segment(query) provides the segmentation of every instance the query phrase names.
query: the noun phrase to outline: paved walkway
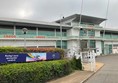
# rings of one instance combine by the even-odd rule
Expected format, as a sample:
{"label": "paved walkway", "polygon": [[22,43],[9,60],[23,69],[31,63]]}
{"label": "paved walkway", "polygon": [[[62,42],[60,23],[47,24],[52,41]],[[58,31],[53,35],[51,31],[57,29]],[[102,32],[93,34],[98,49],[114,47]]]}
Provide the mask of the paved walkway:
{"label": "paved walkway", "polygon": [[[67,76],[60,78],[56,80],[52,80],[52,81],[46,83],[81,83],[87,79],[89,77],[94,74],[94,72],[88,71],[75,71],[75,72]],[[98,63],[97,61],[96,66],[96,71],[102,67],[103,65],[103,63]],[[87,70],[86,68],[89,68],[87,67],[84,69]]]}
{"label": "paved walkway", "polygon": [[86,83],[118,83],[118,55],[110,55],[112,56],[108,56],[98,57],[97,60],[98,61],[105,63],[104,67],[98,72],[91,77],[90,79],[85,82]]}

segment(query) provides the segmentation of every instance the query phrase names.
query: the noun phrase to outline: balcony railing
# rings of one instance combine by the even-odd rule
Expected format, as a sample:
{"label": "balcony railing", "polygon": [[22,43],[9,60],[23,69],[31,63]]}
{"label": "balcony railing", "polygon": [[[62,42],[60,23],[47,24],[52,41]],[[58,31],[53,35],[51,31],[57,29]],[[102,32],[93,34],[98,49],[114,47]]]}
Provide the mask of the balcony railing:
{"label": "balcony railing", "polygon": [[81,26],[83,28],[103,28],[101,26],[97,25],[91,25],[87,24],[89,25],[85,24],[81,24],[81,25],[78,24],[73,26]]}
{"label": "balcony railing", "polygon": [[[45,39],[54,40],[52,39],[56,40],[60,40],[61,37],[59,36],[48,36],[38,35],[40,36],[32,35],[25,35],[25,38],[30,39]],[[15,39],[24,38],[24,35],[0,35],[0,38],[8,39],[12,38],[10,39]],[[64,40],[67,40],[67,37],[66,36],[62,36],[63,41]]]}
{"label": "balcony railing", "polygon": [[[101,40],[118,40],[118,36],[108,36],[102,37],[104,36],[99,37],[91,36],[62,36],[63,41],[64,40],[75,39],[88,39]],[[60,40],[61,37],[59,36],[41,36],[31,35],[27,35],[25,36],[26,38],[39,39],[51,39],[49,40],[53,39],[56,40]],[[24,35],[0,35],[0,38],[4,38],[8,39],[6,38],[10,39],[11,37],[11,39],[16,38],[24,38],[24,37]]]}

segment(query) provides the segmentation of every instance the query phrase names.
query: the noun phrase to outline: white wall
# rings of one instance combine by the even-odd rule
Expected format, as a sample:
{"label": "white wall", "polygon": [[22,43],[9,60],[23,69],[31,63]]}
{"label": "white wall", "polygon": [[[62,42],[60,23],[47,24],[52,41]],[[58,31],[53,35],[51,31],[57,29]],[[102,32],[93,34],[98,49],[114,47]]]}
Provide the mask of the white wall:
{"label": "white wall", "polygon": [[104,44],[118,44],[118,42],[111,42],[105,41]]}
{"label": "white wall", "polygon": [[100,37],[100,31],[95,31],[95,37]]}
{"label": "white wall", "polygon": [[113,45],[112,50],[112,52],[113,54],[118,53],[118,42],[109,42],[105,41],[105,45],[106,44],[110,45],[109,44]]}
{"label": "white wall", "polygon": [[67,36],[72,36],[72,29],[68,29],[70,30],[67,30]]}
{"label": "white wall", "polygon": [[[56,44],[56,41],[48,41],[50,40],[46,41],[39,40],[41,41],[31,40],[27,40],[26,42],[26,46],[54,46],[55,48]],[[0,40],[0,46],[24,46],[24,41],[22,40],[18,40],[20,41],[16,40]]]}
{"label": "white wall", "polygon": [[71,23],[72,22],[74,18],[68,20],[66,20],[61,23],[63,24]]}
{"label": "white wall", "polygon": [[79,43],[79,41],[75,40],[70,40],[66,43],[68,44],[67,48],[69,49],[73,47],[78,47]]}
{"label": "white wall", "polygon": [[79,36],[79,30],[77,29],[71,28],[73,29],[67,30],[67,36]]}
{"label": "white wall", "polygon": [[102,53],[101,41],[96,41],[96,46],[97,50],[96,48],[96,54],[99,55]]}
{"label": "white wall", "polygon": [[79,22],[71,22],[71,25],[74,26],[79,26]]}
{"label": "white wall", "polygon": [[71,40],[67,42],[67,48],[69,52],[68,55],[68,57],[73,56],[73,52],[76,52],[74,51],[78,52],[79,48],[79,41],[75,40]]}

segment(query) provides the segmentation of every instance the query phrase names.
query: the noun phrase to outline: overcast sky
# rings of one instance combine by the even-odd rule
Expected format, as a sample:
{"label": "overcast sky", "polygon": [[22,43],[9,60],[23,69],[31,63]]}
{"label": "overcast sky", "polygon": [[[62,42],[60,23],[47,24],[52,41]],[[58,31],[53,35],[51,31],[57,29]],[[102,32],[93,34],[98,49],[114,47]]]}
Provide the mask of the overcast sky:
{"label": "overcast sky", "polygon": [[[30,19],[29,20],[47,21],[49,21],[50,22],[59,19],[63,16],[65,17],[76,13],[78,14],[80,13],[81,1],[82,0],[0,0],[0,17],[11,18]],[[108,0],[84,0],[83,5],[83,14],[92,16],[97,17],[105,18],[106,17],[106,13]],[[117,24],[118,16],[118,0],[110,0],[110,4],[109,6],[107,26],[105,27],[114,28],[118,28],[118,22]],[[104,24],[103,22],[102,26]]]}

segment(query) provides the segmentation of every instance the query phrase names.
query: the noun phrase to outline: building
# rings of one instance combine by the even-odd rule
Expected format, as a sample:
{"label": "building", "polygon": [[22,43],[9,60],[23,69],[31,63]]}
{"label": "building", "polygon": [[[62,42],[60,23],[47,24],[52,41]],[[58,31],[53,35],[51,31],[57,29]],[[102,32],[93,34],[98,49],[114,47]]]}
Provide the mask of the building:
{"label": "building", "polygon": [[[0,21],[0,46],[13,46],[24,47],[24,37],[27,37],[25,38],[26,40],[26,47],[61,47],[59,46],[60,34],[60,24],[56,23],[34,21],[29,20],[13,19],[9,19],[1,18]],[[63,48],[67,48],[66,47],[67,42],[66,31],[69,29],[73,27],[66,25],[61,25],[63,26],[62,35],[64,37],[63,42]],[[24,28],[26,28],[29,30],[25,33],[27,34],[24,34],[22,29]]]}
{"label": "building", "polygon": [[[73,15],[72,15],[56,21],[54,22],[47,22],[35,21],[19,19],[10,19],[0,18],[0,46],[13,46],[24,47],[24,39],[26,39],[26,47],[57,47],[72,50],[72,49],[79,50],[94,49],[97,54],[97,55],[104,54],[118,53],[118,30],[108,29],[109,28],[105,29],[99,25],[101,24],[101,23],[107,19],[95,17],[90,16],[82,15],[82,19],[80,24],[79,20],[80,22],[80,16],[79,14],[75,14]],[[26,34],[23,34],[23,28],[27,28],[28,30]]]}

